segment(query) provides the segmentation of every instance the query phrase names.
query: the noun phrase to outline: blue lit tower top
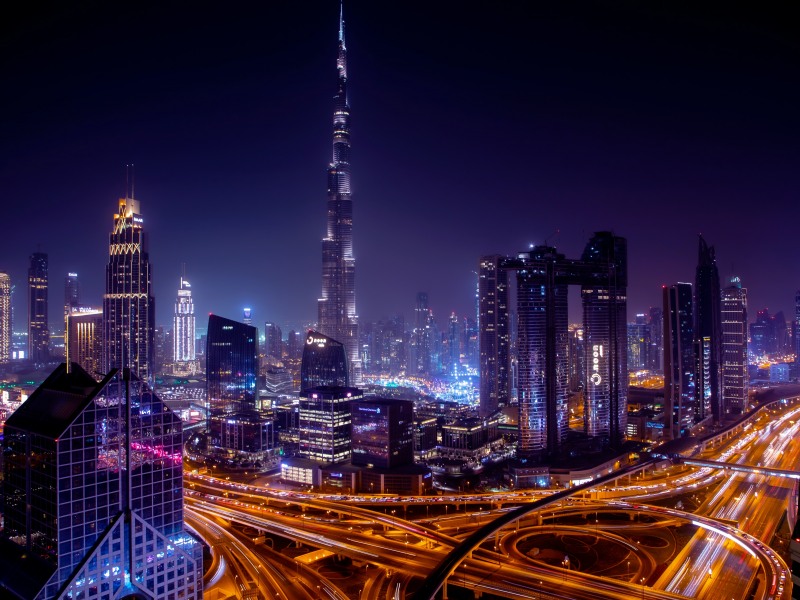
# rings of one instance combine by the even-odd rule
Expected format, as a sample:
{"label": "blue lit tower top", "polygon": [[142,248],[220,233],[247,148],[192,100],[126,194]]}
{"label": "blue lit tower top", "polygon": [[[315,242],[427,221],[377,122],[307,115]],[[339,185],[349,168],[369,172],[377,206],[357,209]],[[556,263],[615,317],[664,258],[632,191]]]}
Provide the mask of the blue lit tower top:
{"label": "blue lit tower top", "polygon": [[350,371],[350,380],[353,385],[361,385],[361,363],[358,350],[358,327],[355,303],[355,267],[352,230],[353,214],[350,180],[350,109],[347,99],[347,57],[343,14],[340,10],[339,47],[337,61],[337,91],[334,97],[332,161],[328,168],[327,217],[327,235],[323,240],[322,294],[318,306],[319,332],[345,345]]}

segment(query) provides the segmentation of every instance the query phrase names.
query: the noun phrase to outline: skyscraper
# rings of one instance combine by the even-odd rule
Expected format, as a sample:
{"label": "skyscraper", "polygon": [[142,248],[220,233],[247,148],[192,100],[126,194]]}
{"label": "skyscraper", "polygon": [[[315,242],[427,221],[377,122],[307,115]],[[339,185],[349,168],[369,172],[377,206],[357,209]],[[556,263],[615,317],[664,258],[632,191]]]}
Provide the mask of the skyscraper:
{"label": "skyscraper", "polygon": [[306,338],[303,353],[301,368],[301,391],[319,387],[349,387],[349,376],[351,371],[348,364],[348,357],[345,346],[339,342],[315,331],[309,331]]}
{"label": "skyscraper", "polygon": [[669,439],[677,438],[687,432],[695,422],[695,350],[693,326],[693,292],[691,283],[679,283],[663,289],[664,313],[665,317],[664,334],[665,415],[665,437],[669,431]]}
{"label": "skyscraper", "polygon": [[722,356],[723,376],[722,393],[723,401],[722,412],[737,414],[745,411],[748,393],[747,289],[741,287],[741,283],[739,277],[732,277],[730,285],[722,290],[721,316],[722,326],[722,342],[723,352]]}
{"label": "skyscraper", "polygon": [[650,370],[663,372],[664,366],[664,356],[663,335],[664,331],[663,314],[663,309],[658,307],[651,307],[649,314],[649,321],[651,345],[650,356],[650,363],[648,367]]}
{"label": "skyscraper", "polygon": [[175,373],[194,373],[196,368],[195,325],[195,320],[191,286],[182,275],[175,305],[173,349]]}
{"label": "skyscraper", "polygon": [[696,393],[696,418],[702,420],[707,417],[705,407],[709,405],[713,422],[719,422],[721,411],[721,367],[722,345],[721,302],[720,280],[715,258],[714,246],[709,247],[700,235],[694,294],[694,334],[696,339],[698,354],[695,361],[699,367],[702,363],[703,377],[698,369]]}
{"label": "skyscraper", "polygon": [[48,254],[37,252],[30,255],[30,266],[28,272],[28,358],[36,362],[47,362],[49,358],[48,298]]}
{"label": "skyscraper", "polygon": [[460,323],[455,313],[452,313],[448,323],[448,334],[447,338],[448,350],[449,375],[458,375],[460,367],[461,343]]}
{"label": "skyscraper", "polygon": [[336,386],[321,386],[306,389],[300,392],[298,444],[300,457],[330,463],[336,463],[348,459],[351,453],[351,415],[350,406],[351,402],[361,400],[363,396],[360,390],[356,388]]}
{"label": "skyscraper", "polygon": [[648,324],[640,322],[637,314],[637,322],[627,324],[627,353],[628,369],[635,371],[647,369],[648,357],[648,353],[650,349],[650,330]]}
{"label": "skyscraper", "polygon": [[333,159],[328,169],[327,236],[322,243],[322,295],[318,303],[318,326],[322,334],[343,344],[346,348],[351,382],[356,386],[361,386],[361,362],[359,350],[358,329],[355,300],[355,265],[352,234],[353,210],[350,182],[350,109],[347,99],[347,57],[343,17],[340,12],[339,49],[337,62],[338,88],[334,98],[333,131]]}
{"label": "skyscraper", "polygon": [[6,421],[4,435],[5,478],[3,485],[5,527],[0,542],[0,561],[5,569],[0,582],[0,598],[48,599],[57,598],[88,599],[131,598],[202,600],[202,545],[184,530],[183,501],[182,422],[145,383],[128,370],[113,369],[98,383],[78,366],[61,364]]}
{"label": "skyscraper", "polygon": [[596,232],[584,249],[581,260],[588,265],[595,263],[604,266],[604,275],[601,281],[591,272],[583,276],[582,288],[585,363],[590,371],[587,375],[587,388],[584,394],[584,428],[589,437],[608,437],[612,447],[622,442],[627,430],[627,402],[628,378],[626,349],[627,335],[627,239],[605,232]]}
{"label": "skyscraper", "polygon": [[81,304],[81,288],[77,273],[72,273],[70,272],[65,279],[65,299],[64,306],[65,328],[67,319],[71,312],[70,307]]}
{"label": "skyscraper", "polygon": [[103,312],[101,306],[71,305],[67,323],[66,352],[67,364],[76,363],[82,367],[91,377],[98,380],[102,378],[103,368]]}
{"label": "skyscraper", "polygon": [[500,255],[490,255],[479,258],[479,360],[480,388],[480,415],[485,416],[491,415],[500,406],[508,404],[510,397],[510,371],[508,271],[499,268]]}
{"label": "skyscraper", "polygon": [[796,364],[795,372],[798,378],[800,378],[800,289],[796,293],[796,304],[795,311],[796,309],[794,344],[795,342],[795,366]]}
{"label": "skyscraper", "polygon": [[0,272],[0,364],[8,362],[11,358],[11,354],[13,330],[13,325],[11,317],[11,287],[10,278],[7,273]]}
{"label": "skyscraper", "polygon": [[223,422],[237,415],[249,415],[256,411],[258,362],[258,335],[257,328],[215,315],[210,315],[208,323],[206,356],[207,394],[209,405],[208,429],[213,445],[222,446]]}
{"label": "skyscraper", "polygon": [[155,357],[155,299],[152,292],[152,269],[149,261],[148,236],[144,229],[139,201],[127,197],[119,200],[119,212],[113,216],[113,231],[109,234],[110,252],[109,262],[106,268],[106,281],[103,305],[104,321],[104,372],[114,369],[130,368],[139,378],[153,384]]}
{"label": "skyscraper", "polygon": [[282,361],[282,355],[283,345],[281,329],[274,323],[266,322],[265,325],[265,339],[264,356],[270,359],[270,364],[276,364]]}
{"label": "skyscraper", "polygon": [[427,345],[426,330],[429,315],[428,300],[428,292],[418,292],[416,296],[415,317],[414,343],[416,350],[416,368],[412,369],[414,373],[418,372],[427,373],[430,363],[430,353]]}
{"label": "skyscraper", "polygon": [[252,325],[252,319],[251,312],[252,314],[251,308],[244,308],[243,311],[243,323],[246,325]]}

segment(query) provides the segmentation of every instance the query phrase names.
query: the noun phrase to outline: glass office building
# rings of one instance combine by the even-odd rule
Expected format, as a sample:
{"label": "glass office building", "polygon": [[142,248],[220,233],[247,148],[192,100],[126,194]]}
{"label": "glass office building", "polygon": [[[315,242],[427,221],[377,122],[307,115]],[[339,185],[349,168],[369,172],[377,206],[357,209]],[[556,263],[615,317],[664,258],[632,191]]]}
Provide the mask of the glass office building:
{"label": "glass office building", "polygon": [[352,464],[385,468],[391,468],[413,462],[414,436],[413,401],[389,399],[372,398],[358,402],[350,402],[352,434],[351,450],[352,454]]}
{"label": "glass office building", "polygon": [[196,600],[202,598],[202,546],[183,529],[182,425],[180,418],[164,405],[147,384],[129,370],[113,369],[98,383],[76,364],[61,364],[6,422],[4,448],[6,474],[3,489],[6,504],[4,537],[0,541],[0,588],[5,596],[43,600],[54,598],[101,600],[131,596],[164,600]]}
{"label": "glass office building", "polygon": [[698,263],[696,270],[694,316],[694,333],[697,345],[696,362],[697,366],[695,417],[696,422],[700,422],[709,416],[713,416],[713,421],[719,423],[721,408],[721,381],[722,333],[720,280],[713,246],[709,247],[701,236],[699,240]]}
{"label": "glass office building", "polygon": [[330,386],[349,387],[350,382],[347,351],[344,345],[339,342],[316,331],[309,331],[306,337],[301,364],[301,391],[322,386]]}
{"label": "glass office building", "polygon": [[236,414],[250,414],[256,411],[258,360],[258,333],[257,328],[215,315],[210,315],[208,320],[206,354],[207,394],[209,405],[208,430],[211,437],[211,445],[223,447],[222,423]]}
{"label": "glass office building", "polygon": [[679,283],[664,288],[664,314],[666,319],[664,344],[665,402],[665,436],[668,428],[671,439],[679,437],[694,424],[695,412],[695,351],[693,325],[693,286],[689,283]]}
{"label": "glass office building", "polygon": [[498,255],[483,256],[479,261],[479,351],[480,389],[480,415],[487,416],[494,413],[498,408],[509,403],[511,385],[509,381],[510,367],[509,302],[508,271],[500,268],[498,263],[503,258]]}
{"label": "glass office building", "polygon": [[321,386],[300,392],[299,419],[299,453],[300,457],[328,463],[336,463],[350,458],[351,430],[351,421],[350,402],[362,399],[362,392],[358,388]]}
{"label": "glass office building", "polygon": [[747,329],[748,315],[747,288],[742,288],[739,277],[733,277],[729,286],[723,289],[721,306],[723,363],[723,413],[739,414],[745,411],[748,395],[748,350]]}
{"label": "glass office building", "polygon": [[28,272],[28,356],[31,360],[40,363],[45,363],[49,361],[48,296],[48,254],[37,252],[30,255],[30,266]]}

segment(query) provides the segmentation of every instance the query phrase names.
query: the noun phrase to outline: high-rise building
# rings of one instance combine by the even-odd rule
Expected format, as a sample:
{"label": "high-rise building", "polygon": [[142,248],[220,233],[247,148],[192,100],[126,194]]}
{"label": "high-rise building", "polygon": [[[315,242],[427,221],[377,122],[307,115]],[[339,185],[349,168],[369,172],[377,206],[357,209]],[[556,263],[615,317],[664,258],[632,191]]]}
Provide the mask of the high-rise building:
{"label": "high-rise building", "polygon": [[479,354],[478,333],[477,320],[466,316],[462,322],[462,352],[468,366],[473,369],[477,369],[479,364]]}
{"label": "high-rise building", "polygon": [[67,364],[76,363],[95,379],[101,378],[103,371],[103,313],[102,306],[71,305],[67,323],[66,350]]}
{"label": "high-rise building", "polygon": [[154,368],[156,374],[165,374],[165,366],[168,361],[167,357],[168,355],[166,344],[167,344],[165,327],[162,325],[156,328],[154,337],[155,341]]}
{"label": "high-rise building", "polygon": [[499,262],[504,258],[499,255],[488,255],[479,259],[479,335],[480,415],[485,416],[493,414],[497,408],[508,404],[510,400],[510,360],[508,271],[499,268]]}
{"label": "high-rise building", "polygon": [[350,109],[347,98],[347,56],[343,16],[340,12],[339,49],[337,62],[338,88],[334,98],[333,131],[333,159],[328,169],[327,236],[322,243],[322,295],[318,304],[318,325],[321,333],[343,344],[346,348],[351,382],[356,386],[361,385],[361,367],[355,297],[355,260],[353,254],[353,206],[350,183]]}
{"label": "high-rise building", "polygon": [[301,358],[302,346],[301,338],[295,330],[290,330],[287,339],[287,357],[289,361],[296,361]]}
{"label": "high-rise building", "polygon": [[585,364],[592,371],[587,374],[587,388],[584,394],[584,429],[589,436],[609,439],[612,447],[622,442],[627,430],[627,393],[628,389],[627,352],[627,240],[607,232],[596,232],[586,245],[581,260],[588,265],[596,264],[604,266],[605,272],[601,279],[593,273],[587,273],[580,278],[584,281],[582,287]]}
{"label": "high-rise building", "polygon": [[722,328],[722,342],[723,352],[722,356],[723,376],[722,390],[723,402],[722,412],[737,414],[745,412],[748,394],[748,377],[747,302],[747,290],[741,287],[741,283],[739,277],[732,277],[730,285],[722,290],[721,314]]}
{"label": "high-rise building", "polygon": [[414,332],[415,336],[414,343],[416,350],[417,361],[415,372],[428,373],[430,362],[430,352],[427,345],[426,328],[429,316],[428,299],[428,292],[418,292],[416,296],[415,315],[415,328]]}
{"label": "high-rise building", "polygon": [[195,318],[191,286],[182,276],[175,304],[173,348],[174,371],[181,373],[194,372],[196,356],[195,339],[196,334],[195,327]]}
{"label": "high-rise building", "polygon": [[182,422],[145,383],[128,369],[113,369],[98,383],[78,365],[60,365],[5,423],[3,446],[5,473],[3,488],[5,525],[0,545],[0,561],[5,567],[0,583],[0,597],[43,600],[54,598],[90,599],[131,598],[201,600],[203,596],[203,546],[184,529],[182,445]]}
{"label": "high-rise building", "polygon": [[585,390],[585,379],[586,375],[585,360],[585,356],[583,344],[583,330],[582,326],[574,325],[569,327],[568,338],[569,381],[569,391],[574,392],[579,392]]}
{"label": "high-rise building", "polygon": [[309,331],[305,341],[301,366],[301,391],[319,387],[349,387],[349,378],[351,371],[348,367],[348,356],[345,346],[339,342],[315,331]]}
{"label": "high-rise building", "polygon": [[207,395],[209,406],[208,428],[213,446],[223,447],[223,422],[237,415],[249,415],[256,411],[258,362],[258,333],[257,328],[215,315],[210,315],[208,320],[206,359]]}
{"label": "high-rise building", "polygon": [[[494,271],[516,271],[517,285],[519,431],[518,436],[518,455],[527,459],[556,454],[568,430],[567,399],[569,379],[567,303],[567,285],[580,285],[583,302],[583,344],[587,374],[584,395],[584,428],[587,434],[616,448],[624,442],[627,414],[627,332],[626,327],[627,241],[608,232],[596,232],[588,242],[580,260],[567,259],[550,246],[537,246],[512,258],[488,257],[481,261],[481,277]],[[482,391],[484,384],[484,340],[493,324],[494,313],[488,301],[485,312],[482,280],[480,325]]]}
{"label": "high-rise building", "polygon": [[363,395],[359,389],[339,386],[322,386],[309,388],[300,392],[299,419],[299,454],[303,458],[329,463],[337,463],[350,458],[351,433],[351,419],[350,402],[362,399]]}
{"label": "high-rise building", "polygon": [[664,355],[663,334],[664,330],[663,313],[662,308],[654,307],[650,307],[649,320],[651,347],[649,356],[650,360],[648,369],[663,373],[664,365]]}
{"label": "high-rise building", "polygon": [[378,467],[387,469],[412,463],[414,446],[414,428],[413,401],[391,399],[372,398],[350,403],[352,432],[351,437],[352,464]]}
{"label": "high-rise building", "polygon": [[267,322],[265,324],[265,339],[264,356],[272,360],[268,361],[272,364],[276,364],[282,361],[283,348],[282,333],[280,327],[273,323]]}
{"label": "high-rise building", "polygon": [[796,375],[800,380],[800,290],[796,291],[795,323],[794,346],[795,356],[795,371]]}
{"label": "high-rise building", "polygon": [[458,318],[455,313],[451,313],[448,324],[447,346],[449,355],[448,360],[449,366],[448,375],[458,375],[460,368],[461,344],[461,339],[460,324]]}
{"label": "high-rise building", "polygon": [[643,370],[648,368],[648,353],[650,349],[650,328],[648,324],[637,322],[627,324],[627,353],[628,369],[635,371]]}
{"label": "high-rise building", "polygon": [[689,283],[679,283],[663,289],[664,313],[665,317],[664,334],[665,415],[665,436],[670,435],[669,439],[680,437],[690,429],[695,422],[695,350],[693,324],[693,286]]}
{"label": "high-rise building", "polygon": [[48,295],[48,257],[47,253],[35,252],[30,257],[30,266],[28,272],[28,358],[38,363],[46,363],[49,359]]}
{"label": "high-rise building", "polygon": [[65,296],[64,309],[65,329],[66,327],[67,319],[71,312],[70,308],[74,305],[78,305],[81,304],[81,288],[77,273],[71,273],[70,271],[65,279]]}
{"label": "high-rise building", "polygon": [[[702,367],[703,372],[697,371],[696,392],[696,418],[698,422],[712,415],[714,423],[719,423],[721,412],[721,366],[722,346],[721,299],[720,280],[713,246],[709,247],[700,235],[694,294],[694,333],[696,338],[698,354],[696,364]],[[710,413],[706,412],[706,407],[710,408]]]}
{"label": "high-rise building", "polygon": [[11,287],[10,278],[7,273],[0,272],[0,364],[11,361],[12,352],[13,327],[11,305]]}
{"label": "high-rise building", "polygon": [[104,315],[104,370],[129,368],[140,378],[152,384],[155,364],[155,300],[152,290],[152,275],[148,249],[148,236],[144,229],[144,220],[141,214],[139,201],[128,197],[119,200],[119,212],[114,215],[113,230],[109,236],[110,256],[106,271],[106,281],[103,307]]}

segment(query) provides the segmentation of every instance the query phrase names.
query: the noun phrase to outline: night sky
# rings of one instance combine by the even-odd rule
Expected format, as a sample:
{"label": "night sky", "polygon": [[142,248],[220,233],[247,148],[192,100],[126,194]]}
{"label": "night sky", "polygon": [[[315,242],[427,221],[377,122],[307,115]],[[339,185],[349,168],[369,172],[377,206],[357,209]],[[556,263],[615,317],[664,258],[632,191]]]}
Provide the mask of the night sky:
{"label": "night sky", "polygon": [[[411,321],[416,292],[425,290],[442,329],[450,312],[474,317],[477,258],[482,254],[515,252],[546,240],[576,259],[592,231],[610,230],[629,239],[628,317],[660,303],[661,285],[694,280],[698,232],[715,246],[723,285],[734,270],[749,291],[751,315],[764,306],[793,318],[794,291],[800,287],[800,45],[794,15],[773,5],[768,13],[739,12],[732,4],[698,7],[635,2],[595,3],[390,2],[348,1],[345,5],[351,119],[357,306],[363,321],[399,312]],[[316,320],[326,208],[326,168],[331,159],[331,130],[339,4],[332,2],[251,3],[69,3],[28,5],[0,18],[3,91],[0,95],[0,270],[7,270],[16,284],[16,331],[24,330],[27,258],[39,242],[50,257],[50,319],[58,325],[63,309],[63,278],[69,270],[79,272],[85,303],[101,303],[113,212],[125,188],[125,164],[135,163],[135,188],[150,236],[158,323],[170,325],[182,262],[193,285],[199,328],[209,311],[238,320],[247,305],[260,329],[266,319],[288,326]],[[580,318],[579,294],[571,295],[571,317]]]}

